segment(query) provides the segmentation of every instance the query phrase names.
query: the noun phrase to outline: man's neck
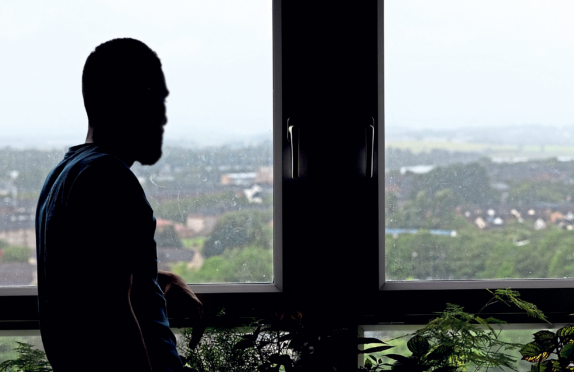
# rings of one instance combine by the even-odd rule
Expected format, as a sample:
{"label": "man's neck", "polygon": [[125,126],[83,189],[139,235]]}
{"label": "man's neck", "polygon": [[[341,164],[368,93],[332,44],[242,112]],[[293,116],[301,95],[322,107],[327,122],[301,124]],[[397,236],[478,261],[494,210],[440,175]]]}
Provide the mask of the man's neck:
{"label": "man's neck", "polygon": [[131,156],[127,154],[118,147],[120,146],[113,146],[112,144],[104,143],[100,143],[94,139],[94,128],[89,125],[88,131],[85,142],[86,144],[89,143],[100,144],[110,151],[111,154],[115,156],[121,160],[130,168],[134,165],[135,159]]}

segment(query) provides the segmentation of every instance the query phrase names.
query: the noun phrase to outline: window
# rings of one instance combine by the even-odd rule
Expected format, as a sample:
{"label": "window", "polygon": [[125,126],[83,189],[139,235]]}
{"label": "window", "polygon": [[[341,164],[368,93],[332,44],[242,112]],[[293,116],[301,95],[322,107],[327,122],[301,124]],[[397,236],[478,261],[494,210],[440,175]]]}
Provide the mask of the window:
{"label": "window", "polygon": [[165,131],[162,160],[150,167],[135,164],[132,169],[145,191],[157,219],[156,239],[158,247],[159,268],[179,273],[190,283],[274,283],[273,258],[273,131],[272,4],[268,0],[201,2],[181,1],[162,5],[151,2],[120,1],[75,3],[61,0],[43,4],[21,4],[11,1],[0,5],[2,48],[5,52],[1,75],[4,83],[0,148],[3,160],[0,166],[0,286],[20,286],[35,285],[35,256],[34,215],[38,194],[47,174],[62,158],[68,147],[83,143],[88,126],[81,95],[82,68],[89,53],[102,42],[119,37],[132,37],[147,43],[160,57],[170,93],[167,105],[168,122]]}
{"label": "window", "polygon": [[[507,158],[521,157],[502,153],[500,162],[472,158],[487,150],[487,146],[480,147],[464,136],[465,143],[453,136],[445,139],[446,133],[427,134],[428,125],[438,126],[444,121],[439,115],[464,119],[466,107],[475,107],[471,112],[483,115],[484,111],[471,105],[478,99],[493,110],[488,117],[507,119],[513,111],[520,114],[512,124],[519,128],[526,114],[520,110],[540,113],[540,122],[550,128],[558,119],[543,119],[544,112],[566,116],[568,106],[562,105],[552,90],[546,91],[554,100],[528,97],[527,89],[513,91],[514,85],[505,85],[514,105],[499,104],[501,91],[492,89],[497,80],[472,81],[491,90],[464,104],[456,104],[457,112],[446,110],[450,102],[439,101],[443,97],[430,88],[441,87],[450,80],[445,78],[456,72],[459,79],[454,81],[460,90],[471,83],[463,84],[467,65],[472,66],[477,74],[494,67],[501,79],[508,78],[502,69],[506,60],[497,60],[499,64],[493,66],[492,61],[477,65],[476,60],[466,62],[459,59],[472,52],[472,46],[457,49],[452,58],[457,58],[459,69],[445,69],[430,42],[420,42],[420,36],[439,44],[450,34],[452,43],[464,36],[456,34],[446,20],[440,25],[446,31],[436,37],[425,29],[408,34],[411,45],[398,39],[392,28],[415,20],[417,27],[433,25],[433,17],[441,17],[441,8],[458,15],[460,5],[450,5],[440,1],[432,3],[436,8],[428,9],[428,3],[389,1],[307,2],[273,0],[273,48],[270,46],[271,39],[263,39],[266,51],[253,55],[254,60],[268,60],[267,67],[239,71],[236,68],[231,75],[251,81],[251,76],[273,76],[273,128],[270,120],[267,134],[272,133],[273,146],[251,147],[254,155],[247,160],[238,155],[229,156],[230,167],[235,164],[269,166],[271,150],[273,154],[273,281],[253,280],[240,272],[233,282],[246,281],[249,285],[192,284],[192,289],[201,295],[207,306],[225,306],[234,323],[246,318],[273,314],[281,303],[303,309],[305,319],[316,319],[318,322],[374,325],[387,323],[423,324],[455,296],[459,305],[480,304],[487,293],[484,288],[506,287],[518,288],[525,299],[544,306],[544,312],[553,312],[554,322],[568,322],[567,314],[573,313],[566,298],[572,298],[572,285],[569,279],[533,280],[535,278],[560,278],[567,275],[508,274],[498,269],[491,275],[479,276],[475,263],[458,251],[462,256],[442,255],[443,252],[434,248],[422,252],[420,242],[458,242],[465,237],[459,227],[438,219],[438,226],[393,224],[385,218],[390,206],[393,213],[402,213],[411,196],[391,195],[397,186],[390,182],[402,177],[411,183],[450,165],[451,161],[473,164],[477,160],[497,169],[511,169],[529,162],[507,162]],[[206,190],[216,190],[216,182],[237,183],[235,188],[241,191],[240,183],[253,177],[253,168],[220,170],[214,164],[222,153],[204,149],[190,155],[189,149],[166,151],[166,160],[173,159],[174,164],[171,169],[159,167],[147,170],[135,167],[147,188],[166,189],[175,177],[186,177],[202,184],[211,180]],[[11,305],[0,309],[0,328],[38,328],[34,293],[15,288],[0,288]],[[458,204],[450,202],[448,192],[439,195],[449,203],[433,201],[437,210],[455,216],[454,223],[464,222],[471,232],[494,240],[507,229],[507,220],[498,214],[503,210],[493,205],[481,209],[485,214],[482,219],[491,225],[482,230],[466,212],[471,209],[457,211]],[[546,251],[541,248],[540,252],[529,250],[536,245],[531,235],[549,243],[538,247],[550,246],[552,235],[569,233],[567,225],[564,231],[543,219],[546,229],[534,230],[535,219],[528,225],[527,236],[504,237],[504,241],[514,252],[522,249],[527,260],[542,257]],[[178,224],[206,227],[208,220],[193,216],[181,220],[181,202],[156,206],[158,213],[163,207],[174,223],[164,224],[168,242]],[[164,60],[168,84],[173,91],[168,105],[170,126],[176,127],[176,106],[194,105],[193,101],[178,103],[176,99],[179,82],[170,77],[168,58],[163,56],[159,43],[148,42]],[[554,182],[553,174],[566,175],[562,170],[550,174],[549,180],[541,178],[539,183],[523,191],[524,198],[555,196],[565,184]],[[567,59],[552,54],[556,49],[551,42],[544,46],[548,60],[538,60],[542,68],[535,70],[557,79],[554,70],[559,70],[563,82],[569,70],[557,66]],[[552,151],[566,150],[559,156],[568,156],[566,144],[544,142],[544,153],[539,145],[523,142],[523,152],[537,152],[541,164],[558,155]],[[208,15],[232,24],[245,16],[251,6],[233,7],[235,3],[226,3]],[[214,120],[208,131],[233,116],[257,111],[239,105],[232,112],[209,111],[214,107],[197,107],[205,110],[207,119]],[[519,151],[518,139],[527,138],[499,130],[496,139],[504,143],[490,145],[490,151]],[[491,11],[476,9],[477,18],[485,20],[494,13],[503,18],[509,4],[515,4],[518,15],[528,11],[517,3],[484,3]],[[201,174],[217,177],[206,179],[175,170],[190,156],[207,158],[200,170]],[[265,118],[271,118],[271,85],[261,81],[261,95],[247,101],[262,106]],[[421,123],[421,139],[410,139],[409,147],[414,141],[422,153],[409,152],[400,131],[407,131],[408,125]],[[504,192],[511,198],[511,182],[503,182],[506,186],[489,181],[486,185],[474,183],[471,186],[483,185],[499,198],[492,199],[501,203]],[[494,43],[493,36],[500,34],[504,41],[501,25],[496,23],[486,32],[478,21],[475,38],[488,37],[487,42]],[[232,203],[258,211],[258,205],[272,206],[263,199],[262,203],[240,204],[236,196],[223,199],[222,205],[229,208]],[[430,67],[395,46],[400,42],[408,53],[426,53],[436,59]],[[498,317],[514,323],[527,323],[529,320],[501,309]],[[78,48],[86,48],[78,66],[95,45],[102,40],[100,37],[89,43],[78,41]],[[216,99],[234,86],[230,79],[217,78],[224,88],[215,92]],[[300,165],[298,177],[292,177],[292,148]],[[193,195],[188,189],[177,189],[173,195],[181,200]],[[399,8],[402,4],[414,4],[402,23]],[[195,249],[202,241],[193,237],[181,243]],[[566,15],[569,12],[559,11],[564,3],[546,2],[549,8]],[[461,94],[452,94],[454,88],[445,87],[447,96],[459,103]],[[442,268],[456,262],[460,271],[456,275]],[[440,110],[427,102],[413,102],[425,98],[444,104]],[[438,143],[442,148],[432,153],[422,147]],[[78,120],[84,120],[78,95],[76,105]],[[257,29],[255,39],[265,37],[265,27]],[[13,62],[16,71],[24,71],[24,62]],[[209,34],[224,35],[219,27],[210,28]],[[404,101],[412,97],[412,106],[421,110],[409,110]],[[297,137],[288,137],[288,126],[294,126]],[[410,275],[420,267],[412,263],[421,262],[425,272]],[[447,230],[451,235],[437,235],[429,230]],[[393,251],[398,242],[406,246],[406,251]],[[562,167],[571,163],[558,159],[553,164]],[[55,161],[63,154],[46,155],[45,158]],[[549,184],[549,192],[537,193],[544,184]],[[525,221],[531,220],[521,209],[515,207]],[[405,80],[410,73],[417,73],[417,80]],[[499,216],[504,222],[501,228],[493,222]],[[237,148],[229,147],[227,154],[238,154]],[[270,2],[265,3],[265,14],[270,15]],[[498,51],[505,52],[517,46],[508,45]],[[519,39],[524,27],[511,35]],[[174,50],[193,50],[195,44]],[[122,3],[109,5],[120,12]],[[178,138],[188,138],[182,127]],[[542,6],[541,2],[529,2],[527,6]],[[250,96],[244,91],[231,98]],[[3,156],[7,165],[14,155]],[[567,83],[561,100],[567,100]],[[2,102],[12,102],[6,92]],[[550,137],[534,135],[540,142]],[[535,41],[544,36],[528,34]],[[77,136],[83,136],[83,128],[77,128]],[[386,234],[385,229],[404,229]],[[544,19],[546,10],[535,13]],[[545,106],[535,107],[532,102],[542,102]],[[442,81],[433,74],[441,70]],[[196,14],[199,23],[209,23]],[[467,31],[466,22],[456,21]],[[154,13],[166,6],[157,4]],[[560,207],[568,204],[566,198],[559,203]],[[466,121],[459,128],[471,128]],[[198,201],[209,205],[218,201]],[[417,7],[429,12],[418,14]],[[69,82],[70,91],[78,84]],[[552,30],[564,23],[553,23]],[[567,222],[568,211],[561,212]],[[183,77],[189,68],[182,66]],[[461,193],[474,198],[476,193]],[[372,158],[372,177],[370,176],[370,159]],[[204,95],[195,98],[203,103]],[[410,120],[400,121],[403,114]],[[508,22],[521,22],[509,17]],[[491,128],[477,123],[478,128]],[[543,129],[545,136],[553,133]],[[556,68],[546,68],[552,62]],[[466,242],[457,246],[467,248]],[[522,82],[515,74],[515,82]],[[8,165],[7,172],[15,169]],[[225,62],[217,58],[216,64]],[[495,211],[492,217],[487,210]]]}
{"label": "window", "polygon": [[568,48],[572,26],[566,16],[572,11],[572,4],[560,1],[540,2],[503,1],[499,2],[438,0],[405,2],[385,1],[385,221],[386,281],[572,278],[574,204],[572,198],[574,159],[571,145],[572,115],[569,103],[574,96],[570,83],[574,77],[569,64],[574,56]]}

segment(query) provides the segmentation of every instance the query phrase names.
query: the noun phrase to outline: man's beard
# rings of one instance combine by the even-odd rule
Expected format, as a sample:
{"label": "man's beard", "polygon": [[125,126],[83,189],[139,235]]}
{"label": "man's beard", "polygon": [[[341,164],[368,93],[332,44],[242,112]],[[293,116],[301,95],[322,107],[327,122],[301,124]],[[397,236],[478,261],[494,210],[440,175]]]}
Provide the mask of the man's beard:
{"label": "man's beard", "polygon": [[143,165],[152,165],[159,161],[162,155],[162,137],[160,134],[158,137],[148,138],[142,142],[138,142],[138,146],[137,157],[135,160],[139,162]]}

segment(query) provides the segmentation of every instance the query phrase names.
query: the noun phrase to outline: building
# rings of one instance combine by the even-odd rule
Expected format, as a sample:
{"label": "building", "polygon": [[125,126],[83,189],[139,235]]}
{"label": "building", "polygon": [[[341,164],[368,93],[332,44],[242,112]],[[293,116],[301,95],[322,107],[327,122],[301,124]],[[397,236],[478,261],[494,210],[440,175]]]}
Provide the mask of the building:
{"label": "building", "polygon": [[221,185],[244,186],[248,186],[254,183],[257,176],[257,172],[244,172],[242,173],[227,173],[221,175]]}
{"label": "building", "polygon": [[207,234],[211,232],[215,225],[217,221],[217,217],[213,215],[197,214],[189,214],[186,219],[186,226],[195,234]]}
{"label": "building", "polygon": [[256,173],[254,181],[255,183],[262,184],[273,185],[273,167],[271,166],[262,166],[264,167],[260,167]]}

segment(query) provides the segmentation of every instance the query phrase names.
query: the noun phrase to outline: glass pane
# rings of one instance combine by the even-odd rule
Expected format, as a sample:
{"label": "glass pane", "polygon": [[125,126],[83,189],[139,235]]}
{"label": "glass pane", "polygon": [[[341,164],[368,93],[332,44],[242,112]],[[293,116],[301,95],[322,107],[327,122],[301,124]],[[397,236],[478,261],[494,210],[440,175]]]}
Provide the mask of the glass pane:
{"label": "glass pane", "polygon": [[142,184],[156,217],[159,268],[180,273],[189,283],[272,282],[272,183],[272,33],[270,0],[171,1],[167,2],[120,0],[75,2],[67,0],[49,2],[3,1],[0,5],[0,46],[2,53],[0,104],[3,119],[0,124],[0,285],[35,285],[35,257],[34,216],[37,199],[46,175],[62,158],[68,147],[83,143],[88,125],[81,94],[81,75],[86,58],[97,45],[114,38],[131,37],[147,43],[160,57],[170,93],[167,104],[168,123],[165,128],[163,158],[153,166],[135,165],[131,168]]}
{"label": "glass pane", "polygon": [[574,99],[574,71],[571,67],[574,57],[574,26],[569,16],[574,10],[574,3],[568,1],[472,0],[462,2],[457,0],[413,1],[388,0],[385,5],[385,239],[387,280],[444,280],[514,278],[561,278],[574,276],[574,111],[571,103]]}

